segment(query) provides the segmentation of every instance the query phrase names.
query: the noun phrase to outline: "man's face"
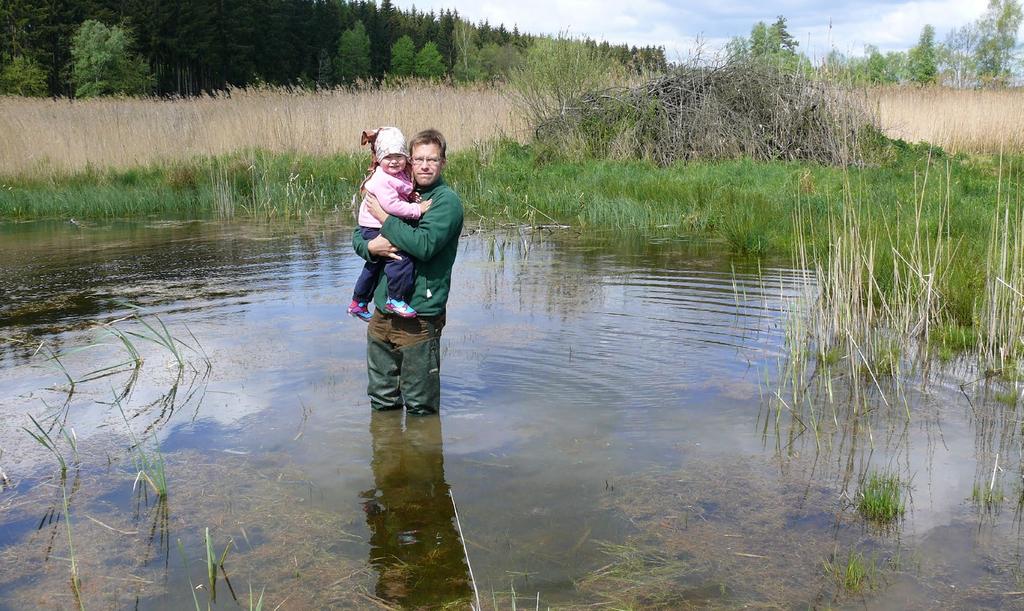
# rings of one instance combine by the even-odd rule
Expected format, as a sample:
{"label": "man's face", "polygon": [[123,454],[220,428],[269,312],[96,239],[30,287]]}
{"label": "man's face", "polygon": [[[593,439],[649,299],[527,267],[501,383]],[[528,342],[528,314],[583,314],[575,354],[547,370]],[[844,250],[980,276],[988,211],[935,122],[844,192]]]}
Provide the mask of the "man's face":
{"label": "man's face", "polygon": [[439,179],[446,162],[441,155],[440,146],[430,143],[428,144],[420,144],[412,148],[412,169],[414,180],[418,186],[425,187],[432,185]]}

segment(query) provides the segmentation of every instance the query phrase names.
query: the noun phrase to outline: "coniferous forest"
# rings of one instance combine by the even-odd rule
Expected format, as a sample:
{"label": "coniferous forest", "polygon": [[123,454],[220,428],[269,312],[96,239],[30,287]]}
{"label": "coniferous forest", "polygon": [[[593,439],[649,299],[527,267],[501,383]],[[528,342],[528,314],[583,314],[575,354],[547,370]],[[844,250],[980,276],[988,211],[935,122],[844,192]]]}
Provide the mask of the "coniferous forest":
{"label": "coniferous forest", "polygon": [[[0,5],[0,93],[60,96],[113,93],[142,93],[163,96],[187,96],[261,84],[307,88],[328,87],[406,76],[472,81],[498,78],[519,63],[535,36],[499,25],[467,23],[452,9],[439,13],[397,9],[390,1],[298,0],[4,0]],[[96,49],[120,49],[133,87],[120,89],[95,82],[83,90],[82,79],[95,56],[107,56]],[[663,48],[614,45],[588,40],[584,43],[602,48],[625,65],[635,68],[663,68],[666,62]],[[107,65],[105,73],[119,71]]]}

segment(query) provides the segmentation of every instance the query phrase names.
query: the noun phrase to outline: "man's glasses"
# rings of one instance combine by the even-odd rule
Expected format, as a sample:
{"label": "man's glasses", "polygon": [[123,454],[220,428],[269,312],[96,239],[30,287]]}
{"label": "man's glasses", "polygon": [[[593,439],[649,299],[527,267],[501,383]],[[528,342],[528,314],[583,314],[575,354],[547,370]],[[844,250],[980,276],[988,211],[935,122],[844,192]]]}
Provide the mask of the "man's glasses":
{"label": "man's glasses", "polygon": [[440,163],[441,159],[436,157],[413,157],[411,161],[413,165],[424,165],[435,166]]}

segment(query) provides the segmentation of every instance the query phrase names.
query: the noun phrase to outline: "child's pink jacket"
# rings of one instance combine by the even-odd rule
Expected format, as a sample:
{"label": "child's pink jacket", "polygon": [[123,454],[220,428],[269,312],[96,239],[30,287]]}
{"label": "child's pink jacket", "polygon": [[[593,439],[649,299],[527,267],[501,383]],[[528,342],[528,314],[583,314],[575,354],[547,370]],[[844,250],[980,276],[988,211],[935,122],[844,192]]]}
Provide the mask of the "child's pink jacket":
{"label": "child's pink jacket", "polygon": [[[364,189],[376,197],[385,211],[390,215],[410,219],[419,219],[421,215],[419,204],[409,202],[408,199],[414,188],[411,180],[404,172],[398,176],[391,176],[379,165],[364,185]],[[379,228],[383,225],[368,212],[365,197],[359,208],[358,219],[359,225],[365,227]]]}

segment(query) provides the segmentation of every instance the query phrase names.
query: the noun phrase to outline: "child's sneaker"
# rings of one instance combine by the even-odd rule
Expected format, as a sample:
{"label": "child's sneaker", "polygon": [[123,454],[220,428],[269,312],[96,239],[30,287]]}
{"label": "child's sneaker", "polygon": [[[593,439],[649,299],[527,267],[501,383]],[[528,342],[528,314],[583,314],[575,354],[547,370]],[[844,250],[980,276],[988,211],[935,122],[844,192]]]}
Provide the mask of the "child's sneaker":
{"label": "child's sneaker", "polygon": [[388,298],[385,304],[385,310],[404,318],[413,318],[417,316],[415,310],[402,300],[397,300],[390,298]]}
{"label": "child's sneaker", "polygon": [[367,322],[372,318],[372,314],[368,310],[366,302],[358,302],[353,299],[347,309],[348,314],[361,320]]}

